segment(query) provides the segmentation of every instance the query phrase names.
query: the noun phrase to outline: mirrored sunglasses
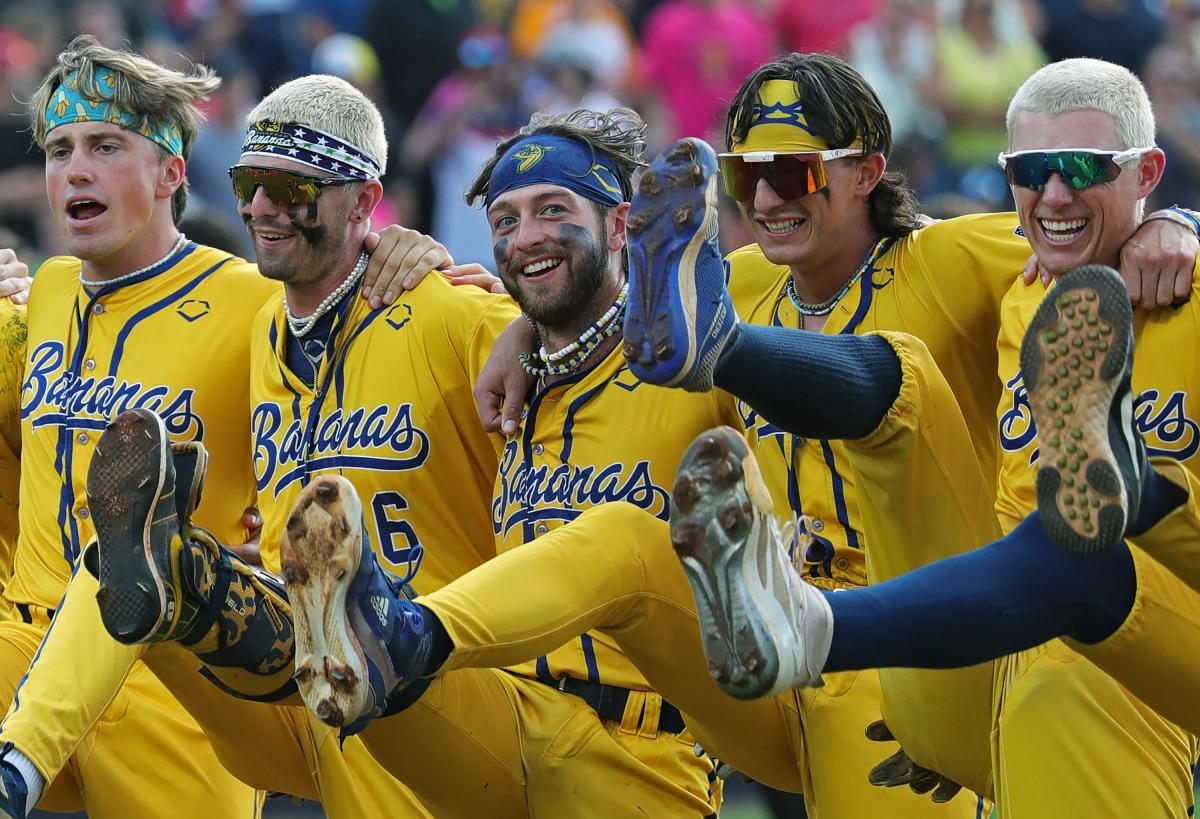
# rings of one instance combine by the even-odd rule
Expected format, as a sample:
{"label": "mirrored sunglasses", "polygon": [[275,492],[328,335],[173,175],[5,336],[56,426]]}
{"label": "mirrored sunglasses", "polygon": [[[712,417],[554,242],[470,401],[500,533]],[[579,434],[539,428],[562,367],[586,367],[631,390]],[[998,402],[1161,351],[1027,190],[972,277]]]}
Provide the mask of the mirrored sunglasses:
{"label": "mirrored sunglasses", "polygon": [[235,165],[228,169],[234,192],[242,202],[251,202],[257,187],[262,186],[270,200],[279,207],[286,207],[315,203],[323,188],[363,181],[355,178],[338,176],[326,177],[315,177],[274,168]]}
{"label": "mirrored sunglasses", "polygon": [[862,149],[842,148],[818,152],[786,153],[771,152],[721,153],[718,158],[725,192],[732,198],[740,202],[753,200],[760,179],[765,179],[779,197],[786,200],[799,198],[824,189],[828,183],[825,162],[849,156],[862,156]]}
{"label": "mirrored sunglasses", "polygon": [[998,159],[999,166],[1004,169],[1008,182],[1012,185],[1040,192],[1044,189],[1052,174],[1058,174],[1067,186],[1074,190],[1079,190],[1095,185],[1115,180],[1121,174],[1121,166],[1140,157],[1153,148],[1138,148],[1122,151],[1071,148],[1045,151],[1031,150],[999,154]]}

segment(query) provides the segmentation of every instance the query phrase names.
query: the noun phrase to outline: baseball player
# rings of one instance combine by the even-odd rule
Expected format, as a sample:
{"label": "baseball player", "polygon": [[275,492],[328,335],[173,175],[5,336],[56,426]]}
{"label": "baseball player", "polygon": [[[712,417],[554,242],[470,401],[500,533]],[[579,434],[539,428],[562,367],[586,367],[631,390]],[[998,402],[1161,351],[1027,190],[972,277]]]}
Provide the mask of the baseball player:
{"label": "baseball player", "polygon": [[[715,527],[709,519],[739,497],[763,511],[768,503],[748,462],[748,449],[725,432],[699,442],[682,465],[676,492],[675,536],[701,606],[710,608],[707,623],[718,630],[706,640],[717,672],[738,694],[752,696],[816,682],[823,670],[899,665],[937,667],[967,664],[1002,654],[965,649],[962,663],[937,658],[936,640],[924,645],[921,661],[841,662],[849,639],[825,660],[831,616],[853,633],[855,619],[873,612],[873,590],[826,596],[793,579],[784,553],[771,547],[764,515],[726,517]],[[1190,763],[1195,741],[1060,642],[1002,661],[995,705],[994,757],[995,793],[1005,816],[1062,815],[1099,799],[1123,816],[1153,806],[1172,816],[1190,809]],[[1026,233],[1051,271],[1089,260],[1114,262],[1141,217],[1140,203],[1161,176],[1162,154],[1153,145],[1153,117],[1141,86],[1127,71],[1101,63],[1063,63],[1040,71],[1018,92],[1010,109],[1010,139],[1015,151],[1004,155]],[[720,360],[714,380],[765,408],[774,420],[797,432],[855,437],[852,427],[818,402],[793,412],[749,385],[769,371],[791,382],[828,386],[829,407],[854,406],[859,393],[887,396],[891,404],[864,425],[865,443],[855,440],[850,448],[853,472],[873,502],[906,519],[907,510],[919,508],[940,539],[957,516],[968,522],[976,513],[963,503],[953,450],[966,448],[966,440],[954,442],[953,399],[923,388],[930,373],[914,369],[903,354],[892,362],[892,381],[867,350],[844,350],[791,333],[762,333],[727,319],[718,333],[701,310],[697,323],[707,339],[736,338],[722,353],[705,346],[686,350],[688,362],[644,359],[645,377],[701,385],[711,376],[689,362]],[[1098,493],[1123,494],[1089,463],[1081,447],[1054,436],[1053,468],[1068,477],[1083,466],[1092,491],[1087,507],[1106,507],[1102,516],[1079,517],[1083,500],[1050,492],[1062,518],[1077,522],[1076,545],[1094,539],[1112,511]],[[1015,283],[1004,304],[998,370],[1010,390],[1018,383],[1012,335],[1025,332],[1029,317],[1041,291]],[[1031,495],[1031,477],[1014,480],[1013,471],[1028,472],[1029,453],[1012,458],[1018,448],[1006,444],[1000,492],[1001,525],[1010,530],[1016,521],[1003,513],[1006,499]],[[1056,772],[1055,764],[1079,750],[1074,732],[1047,731],[1046,712],[1086,729],[1103,758]],[[1075,359],[1056,349],[1063,362],[1043,364],[1054,428],[1062,426],[1072,404],[1051,394],[1076,385],[1057,370]],[[960,614],[982,598],[944,572],[937,577],[953,584],[944,595],[959,602],[940,611],[952,630],[965,627]],[[721,587],[715,598],[704,580],[748,546],[740,580]],[[921,463],[919,456],[870,449],[871,438],[885,441],[898,437],[944,456]],[[711,316],[731,305],[712,276],[692,291]],[[1173,602],[1183,594],[1182,583],[1163,570],[1137,572]],[[716,621],[715,613],[755,598],[758,613],[749,620]],[[847,390],[832,381],[846,372],[838,353],[865,361]],[[726,480],[742,471],[744,458],[750,475],[739,495],[725,492]],[[1001,404],[1001,430],[1025,433],[1012,417],[1013,400]],[[684,312],[665,307],[676,339],[686,339]],[[1089,643],[1120,625],[1091,623],[1079,634]],[[1127,305],[1123,289],[1108,279],[1107,305]],[[1043,642],[1013,631],[1006,646],[1017,648]],[[793,636],[810,649],[810,654],[778,652]],[[1099,339],[1121,325],[1111,317],[1092,328]],[[754,589],[792,590],[769,605]],[[1012,535],[1013,542],[1027,542],[1037,524],[1026,523]],[[958,579],[969,564],[957,559],[944,562]],[[1195,330],[1185,318],[1172,343]],[[994,575],[983,569],[974,586],[987,586]],[[914,539],[897,530],[893,543],[908,544]],[[754,568],[769,557],[770,575]],[[912,627],[912,618],[899,617],[897,628]],[[999,550],[992,567],[1009,559]],[[843,599],[855,606],[839,616]],[[811,629],[801,636],[789,622]],[[1093,377],[1085,366],[1075,380]],[[1174,508],[1168,503],[1158,506],[1162,516]],[[1118,537],[1126,516],[1119,511]],[[1073,328],[1074,311],[1063,322]]]}
{"label": "baseball player", "polygon": [[[998,507],[1007,528],[1022,533],[983,550],[915,572],[910,578],[843,599],[878,597],[887,608],[910,601],[917,584],[939,620],[947,618],[949,596],[937,584],[955,576],[955,590],[978,607],[967,621],[954,615],[953,661],[998,655],[1066,634],[1075,638],[1081,652],[1135,690],[1160,711],[1194,729],[1197,725],[1187,692],[1190,665],[1173,656],[1195,620],[1195,588],[1194,433],[1197,427],[1187,408],[1196,322],[1191,297],[1156,313],[1130,318],[1106,269],[1091,266],[1064,275],[1045,298],[1014,288],[1006,299],[1006,322],[1000,338],[1001,372],[1010,386],[999,416],[999,433],[1008,453]],[[1035,75],[1016,102],[1010,177],[1028,224],[1057,208],[1107,205],[1109,212],[1128,217],[1162,174],[1162,157],[1148,149],[1135,181],[1068,198],[1058,186],[1068,183],[1067,171],[1050,164],[1075,157],[1079,174],[1102,172],[1096,158],[1123,153],[1111,147],[1092,150],[1092,170],[1083,162],[1089,154],[1055,146],[1030,147],[1025,143],[1080,140],[1084,129],[1104,135],[1102,111],[1081,105],[1053,114],[1023,108],[1087,71],[1093,103],[1098,77],[1131,98],[1143,138],[1149,127],[1149,105],[1134,78],[1121,69],[1092,61],[1068,61]],[[1078,252],[1065,253],[1031,230],[1032,240],[1058,268],[1088,260]],[[1165,608],[1173,640],[1149,640]],[[1074,419],[1074,404],[1094,408],[1096,420],[1081,426]],[[1075,349],[1074,335],[1081,336],[1078,373],[1072,355],[1063,358],[1061,343]],[[1039,505],[1044,530],[1017,515]],[[946,656],[899,660],[903,664],[951,661]],[[1120,544],[1121,533],[1158,560]],[[1084,189],[1100,184],[1076,176],[1070,187]],[[1028,580],[1033,568],[1048,581],[1044,589]],[[1113,240],[1103,231],[1094,244],[1102,248]],[[1041,442],[1034,421],[1053,434]],[[1020,162],[1025,157],[1042,162],[1040,170]],[[1049,119],[1054,128],[1028,134]],[[1053,539],[1067,554],[1044,548]],[[871,662],[897,663],[896,658],[877,658]],[[853,624],[848,617],[838,642]],[[943,631],[930,620],[930,635]],[[1005,620],[993,622],[1002,606]],[[1179,579],[1163,578],[1166,568]],[[1069,367],[1066,380],[1057,370]]]}
{"label": "baseball player", "polygon": [[[5,329],[6,347],[23,388],[3,394],[20,396],[23,439],[21,529],[12,581],[4,593],[18,617],[2,626],[9,714],[3,724],[2,807],[10,816],[22,816],[38,802],[61,810],[83,805],[95,816],[155,815],[166,799],[185,796],[173,810],[183,815],[254,815],[259,805],[253,791],[224,770],[194,720],[129,650],[108,639],[96,617],[95,582],[88,572],[72,572],[83,546],[92,536],[97,520],[85,497],[85,480],[101,430],[110,419],[132,406],[156,410],[171,438],[186,443],[180,457],[195,468],[205,445],[212,453],[213,489],[197,513],[231,544],[246,539],[241,512],[255,500],[256,488],[249,450],[251,406],[237,372],[250,372],[250,340],[242,331],[279,288],[243,261],[187,241],[174,226],[186,203],[184,167],[198,121],[193,104],[216,85],[216,77],[202,68],[186,75],[164,69],[139,56],[108,49],[85,37],[72,42],[48,75],[33,108],[35,134],[47,152],[48,196],[73,257],[52,259],[41,268],[30,314],[28,344]],[[229,726],[231,754],[264,762],[261,744],[292,742],[294,753],[272,755],[265,787],[328,800],[331,813],[362,815],[384,804],[412,805],[408,815],[426,815],[399,784],[379,770],[357,744],[347,747],[374,775],[350,774],[333,736],[295,708],[288,716],[222,695],[208,710],[194,709],[199,720]],[[190,681],[199,664],[164,663]],[[164,354],[163,339],[172,339],[172,354]],[[157,764],[143,764],[152,747]]]}
{"label": "baseball player", "polygon": [[[914,233],[915,208],[892,176],[881,186],[886,118],[868,86],[844,62],[821,56],[795,55],[767,66],[746,82],[731,113],[731,145],[757,163],[745,162],[756,198],[742,203],[761,243],[731,255],[731,284],[739,314],[761,324],[819,327],[828,320],[849,363],[867,346],[883,364],[901,357],[907,370],[929,369],[931,353],[955,390],[937,393],[949,404],[959,395],[971,438],[958,447],[926,435],[923,465],[949,458],[963,474],[957,485],[923,483],[924,499],[939,515],[947,497],[957,496],[974,514],[944,524],[958,526],[962,543],[923,542],[906,549],[859,549],[875,531],[881,544],[904,543],[910,530],[903,520],[874,516],[872,504],[863,504],[843,443],[815,438],[795,440],[745,406],[744,421],[757,428],[757,449],[777,508],[789,509],[803,528],[807,576],[828,587],[861,583],[864,554],[870,576],[889,576],[969,544],[987,542],[993,524],[990,470],[976,470],[977,460],[994,465],[996,447],[990,420],[999,391],[990,375],[996,353],[978,342],[998,330],[998,303],[1025,255],[1011,215],[956,220]],[[875,678],[851,674],[803,695],[802,707],[813,707],[804,724],[806,791],[812,807],[822,804],[822,794],[846,794],[823,805],[859,806],[862,776],[876,756],[860,730],[880,713]],[[987,790],[991,767],[986,735],[991,723],[991,673],[976,668],[973,686],[945,678],[945,696],[919,700],[938,704],[927,712],[904,708],[921,731],[920,756],[943,764],[981,793]],[[648,259],[693,258],[706,233],[699,230],[703,198],[690,200],[675,180],[696,180],[698,163],[685,152],[676,165],[666,159],[651,183],[642,183],[650,203],[629,228]],[[605,621],[656,688],[684,710],[694,731],[712,736],[704,713],[646,666],[657,658],[632,654],[626,620]],[[841,427],[863,437],[874,430],[870,406],[880,406],[878,391],[859,390],[854,400],[828,405]],[[757,778],[766,779],[761,760],[732,745],[726,731],[711,749]],[[842,332],[916,327],[927,337],[928,347],[899,335],[861,340]],[[908,458],[904,429],[866,442]],[[758,371],[758,393],[778,393],[775,404],[807,408]],[[603,611],[595,594],[576,589],[581,598],[562,618]],[[805,305],[794,289],[805,283],[825,290],[826,305]],[[813,164],[777,167],[773,148],[802,153]],[[907,691],[927,691],[939,678],[909,674]],[[676,232],[664,219],[687,213],[696,232]],[[643,325],[624,339],[639,356],[637,337],[658,317],[642,314]],[[784,200],[765,182],[755,187],[755,171],[787,189],[792,199]],[[789,267],[769,263],[764,253],[804,274],[789,287]],[[859,764],[846,763],[846,747],[860,748]],[[839,373],[839,384],[851,380],[855,370],[846,365]],[[869,146],[861,163],[853,146],[860,140]],[[596,587],[620,597],[616,580]],[[645,310],[640,301],[654,296],[642,291],[632,322]],[[489,565],[471,577],[494,572],[499,581],[499,565]],[[817,193],[806,207],[802,198],[811,185]],[[714,182],[696,194],[715,198]],[[801,110],[797,92],[814,103]],[[685,346],[675,342],[673,352],[685,357]],[[646,549],[647,537],[627,539]],[[840,582],[820,578],[840,572]],[[943,726],[951,740],[938,741]]]}
{"label": "baseball player", "polygon": [[[326,559],[302,568],[285,547],[302,534],[301,511],[334,485],[345,498],[356,489],[368,501],[345,521],[369,514],[368,539],[385,565],[406,570],[453,557],[451,546],[436,552],[428,542],[460,517],[464,528],[449,537],[494,548],[494,528],[480,534],[462,508],[475,508],[485,524],[492,496],[471,497],[470,484],[448,496],[443,487],[461,484],[432,469],[451,462],[465,476],[488,461],[468,445],[472,435],[485,440],[467,401],[472,366],[483,362],[476,340],[488,336],[488,309],[462,299],[451,306],[434,307],[450,285],[437,292],[424,285],[383,315],[352,312],[332,320],[321,366],[313,374],[312,398],[290,375],[310,350],[284,351],[284,327],[297,334],[282,307],[255,334],[267,395],[256,407],[254,430],[261,487],[279,505],[263,512],[268,531],[277,526],[288,534],[281,563],[297,613],[296,678],[308,694],[329,679],[346,699],[316,710],[351,733],[372,717],[401,712],[375,725],[392,729],[383,743],[364,733],[376,757],[413,788],[435,815],[615,815],[641,807],[653,815],[707,815],[715,810],[711,760],[697,757],[679,719],[647,689],[619,685],[632,675],[601,647],[590,661],[604,663],[617,684],[591,684],[581,663],[576,686],[498,671],[463,673],[430,688],[418,681],[389,699],[362,665],[322,663],[309,608],[325,603],[319,578],[331,567]],[[282,697],[292,690],[288,630],[289,610],[265,582],[246,588],[244,612],[229,606],[221,584],[230,574],[230,558],[209,538],[183,524],[184,539],[173,533],[171,515],[157,515],[149,540],[116,525],[100,528],[101,604],[106,626],[118,639],[181,643],[199,654],[210,675],[244,696]],[[586,358],[620,326],[616,301],[627,181],[641,143],[640,121],[627,130],[624,111],[613,120],[580,118],[558,126],[569,134],[543,145],[544,164],[523,178],[503,170],[523,196],[544,175],[564,183],[556,201],[528,204],[554,232],[540,238],[556,254],[522,266],[554,260],[559,278],[528,272],[532,299],[556,295],[565,302],[546,311],[547,333],[561,333],[590,309],[603,325],[575,347]],[[264,260],[297,253],[288,231],[266,200],[272,170],[292,170],[296,155],[261,156],[280,136],[329,136],[334,123],[313,123],[308,95],[289,99],[284,85],[253,114],[272,123],[253,126],[240,165],[255,165],[255,197],[243,206]],[[107,487],[98,468],[94,506],[132,497],[142,511],[169,503],[160,483],[164,429],[149,416],[119,418],[103,442],[110,464],[133,466]],[[378,570],[379,587],[351,603],[361,617],[376,618],[390,593],[405,597],[403,582]],[[646,485],[645,461],[625,479],[628,492],[663,502],[666,488]],[[717,417],[711,397],[680,396],[698,427]],[[614,469],[583,468],[582,479],[596,481],[584,499],[613,491]],[[366,378],[372,360],[408,368],[385,380]],[[229,623],[241,646],[227,645],[214,624]],[[593,154],[587,137],[600,146],[578,183],[579,161]],[[558,668],[576,668],[570,648],[553,661]],[[685,445],[682,434],[661,468],[666,471]],[[321,477],[319,471],[344,473],[353,483]],[[513,165],[537,165],[532,148]],[[290,499],[314,475],[289,516]],[[454,429],[453,419],[469,418],[471,430]],[[411,754],[413,738],[422,737],[423,753]],[[574,444],[587,453],[588,438],[580,433]],[[609,402],[627,391],[614,383]],[[621,361],[610,342],[606,361]],[[600,383],[619,380],[616,367]],[[609,159],[606,138],[620,151]],[[618,727],[633,719],[631,737]],[[143,443],[142,449],[121,441],[124,436]],[[494,314],[507,325],[513,312]],[[594,203],[607,209],[602,224]],[[125,427],[150,434],[125,436]],[[643,705],[658,714],[642,719]],[[493,459],[487,486],[496,478]]]}

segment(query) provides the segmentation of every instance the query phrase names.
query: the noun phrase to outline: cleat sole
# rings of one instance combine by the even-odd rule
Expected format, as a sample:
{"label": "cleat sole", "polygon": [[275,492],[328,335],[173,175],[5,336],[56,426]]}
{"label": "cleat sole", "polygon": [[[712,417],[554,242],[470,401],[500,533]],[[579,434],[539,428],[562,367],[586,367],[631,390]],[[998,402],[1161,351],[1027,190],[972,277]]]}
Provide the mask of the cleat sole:
{"label": "cleat sole", "polygon": [[733,429],[722,427],[703,434],[689,448],[682,459],[672,497],[670,524],[672,541],[695,597],[710,675],[729,695],[746,700],[766,695],[774,685],[780,668],[778,654],[764,618],[765,613],[743,577],[743,562],[761,559],[748,551],[755,509],[743,480],[748,476],[743,464],[749,454],[745,439]]}
{"label": "cleat sole", "polygon": [[96,597],[104,627],[116,640],[128,644],[144,642],[155,636],[172,614],[174,595],[168,593],[162,574],[164,568],[156,562],[151,536],[154,514],[165,485],[169,444],[162,420],[146,409],[125,412],[107,426],[95,450],[88,472],[86,487],[89,511],[101,547],[98,551],[98,590]]}
{"label": "cleat sole", "polygon": [[354,721],[368,709],[370,696],[364,652],[350,625],[346,608],[346,595],[361,560],[360,535],[348,522],[361,519],[361,507],[357,496],[344,477],[320,475],[301,492],[288,519],[281,545],[281,569],[293,615],[297,665],[295,678],[303,700],[322,722],[337,728]]}
{"label": "cleat sole", "polygon": [[[636,241],[630,243],[630,301],[633,306],[626,314],[623,351],[639,377],[651,383],[695,389],[710,389],[710,384],[693,384],[697,369],[712,368],[719,346],[698,363],[700,341],[697,337],[699,295],[697,291],[696,264],[707,241],[717,230],[717,197],[719,178],[715,157],[709,151],[701,152],[697,143],[684,139],[658,158],[640,179],[626,226]],[[709,275],[722,276],[721,282],[710,282],[719,294],[724,292],[723,272],[719,266]],[[721,326],[720,315],[713,326]]]}
{"label": "cleat sole", "polygon": [[1131,337],[1131,309],[1127,293],[1119,281],[1099,268],[1085,266],[1066,275],[1038,309],[1026,333],[1021,350],[1021,370],[1039,438],[1037,497],[1041,521],[1051,539],[1066,551],[1083,554],[1097,552],[1120,540],[1125,529],[1128,501],[1109,440],[1109,420],[1114,397],[1126,373]]}

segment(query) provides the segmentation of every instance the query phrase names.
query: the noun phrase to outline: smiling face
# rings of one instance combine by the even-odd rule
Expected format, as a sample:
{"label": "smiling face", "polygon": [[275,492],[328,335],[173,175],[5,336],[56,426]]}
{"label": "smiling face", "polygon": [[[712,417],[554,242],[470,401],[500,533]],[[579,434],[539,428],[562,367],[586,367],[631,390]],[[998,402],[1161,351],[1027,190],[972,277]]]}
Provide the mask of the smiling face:
{"label": "smiling face", "polygon": [[627,203],[612,209],[604,221],[591,201],[566,188],[550,184],[537,184],[510,190],[496,198],[487,211],[492,232],[494,254],[499,274],[507,289],[528,316],[543,326],[559,329],[593,321],[591,304],[614,276],[610,255],[624,246],[623,221],[618,231],[616,223],[628,208]]}
{"label": "smiling face", "polygon": [[[365,207],[362,194],[367,186],[380,186],[376,180],[329,186],[322,189],[316,201],[308,205],[282,206],[273,203],[262,186],[256,188],[249,202],[238,199],[238,208],[254,246],[259,270],[265,277],[293,284],[305,284],[319,281],[340,271],[351,245],[362,243],[352,227],[363,219],[355,210]],[[243,157],[240,164],[279,169],[310,176],[325,176],[329,174],[294,161],[270,156]],[[372,201],[366,215],[374,206]]]}
{"label": "smiling face", "polygon": [[737,203],[756,241],[770,262],[800,269],[810,269],[830,263],[841,251],[845,237],[859,233],[866,217],[866,197],[879,178],[866,185],[864,171],[878,163],[882,174],[882,157],[863,160],[848,157],[825,162],[828,184],[824,190],[789,200],[782,199],[765,179],[759,179],[753,199]]}
{"label": "smiling face", "polygon": [[150,263],[161,254],[162,237],[175,232],[170,210],[170,199],[185,177],[182,157],[165,155],[154,143],[122,127],[105,122],[85,122],[59,126],[48,133],[45,145],[47,197],[68,251],[86,262],[123,273]]}
{"label": "smiling face", "polygon": [[[1161,176],[1164,164],[1162,151],[1155,149],[1121,167],[1121,173],[1115,180],[1075,190],[1066,184],[1060,175],[1053,173],[1041,192],[1016,186],[1012,189],[1022,227],[1041,264],[1052,273],[1060,274],[1084,264],[1097,263],[1116,266],[1120,257],[1120,248],[1135,231],[1140,221],[1140,202],[1153,190]],[[1125,145],[1118,135],[1112,117],[1098,110],[1080,110],[1057,115],[1020,111],[1013,122],[1009,151],[1081,148],[1120,151],[1134,146]]]}

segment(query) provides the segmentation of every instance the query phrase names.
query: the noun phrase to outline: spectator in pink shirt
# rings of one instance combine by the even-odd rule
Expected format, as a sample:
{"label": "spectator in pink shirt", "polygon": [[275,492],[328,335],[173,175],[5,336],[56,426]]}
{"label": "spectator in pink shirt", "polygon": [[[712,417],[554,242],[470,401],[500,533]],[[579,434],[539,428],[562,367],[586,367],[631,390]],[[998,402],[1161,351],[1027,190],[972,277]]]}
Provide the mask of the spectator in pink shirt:
{"label": "spectator in pink shirt", "polygon": [[775,56],[775,42],[767,20],[753,7],[741,0],[668,0],[655,9],[647,19],[643,34],[645,86],[659,94],[666,112],[672,120],[671,140],[685,136],[712,137],[730,100],[745,76]]}
{"label": "spectator in pink shirt", "polygon": [[845,53],[848,48],[850,32],[858,25],[876,17],[884,5],[883,0],[839,0],[835,2],[816,2],[812,0],[777,0],[775,4],[774,22],[784,50],[804,53],[821,52]]}

